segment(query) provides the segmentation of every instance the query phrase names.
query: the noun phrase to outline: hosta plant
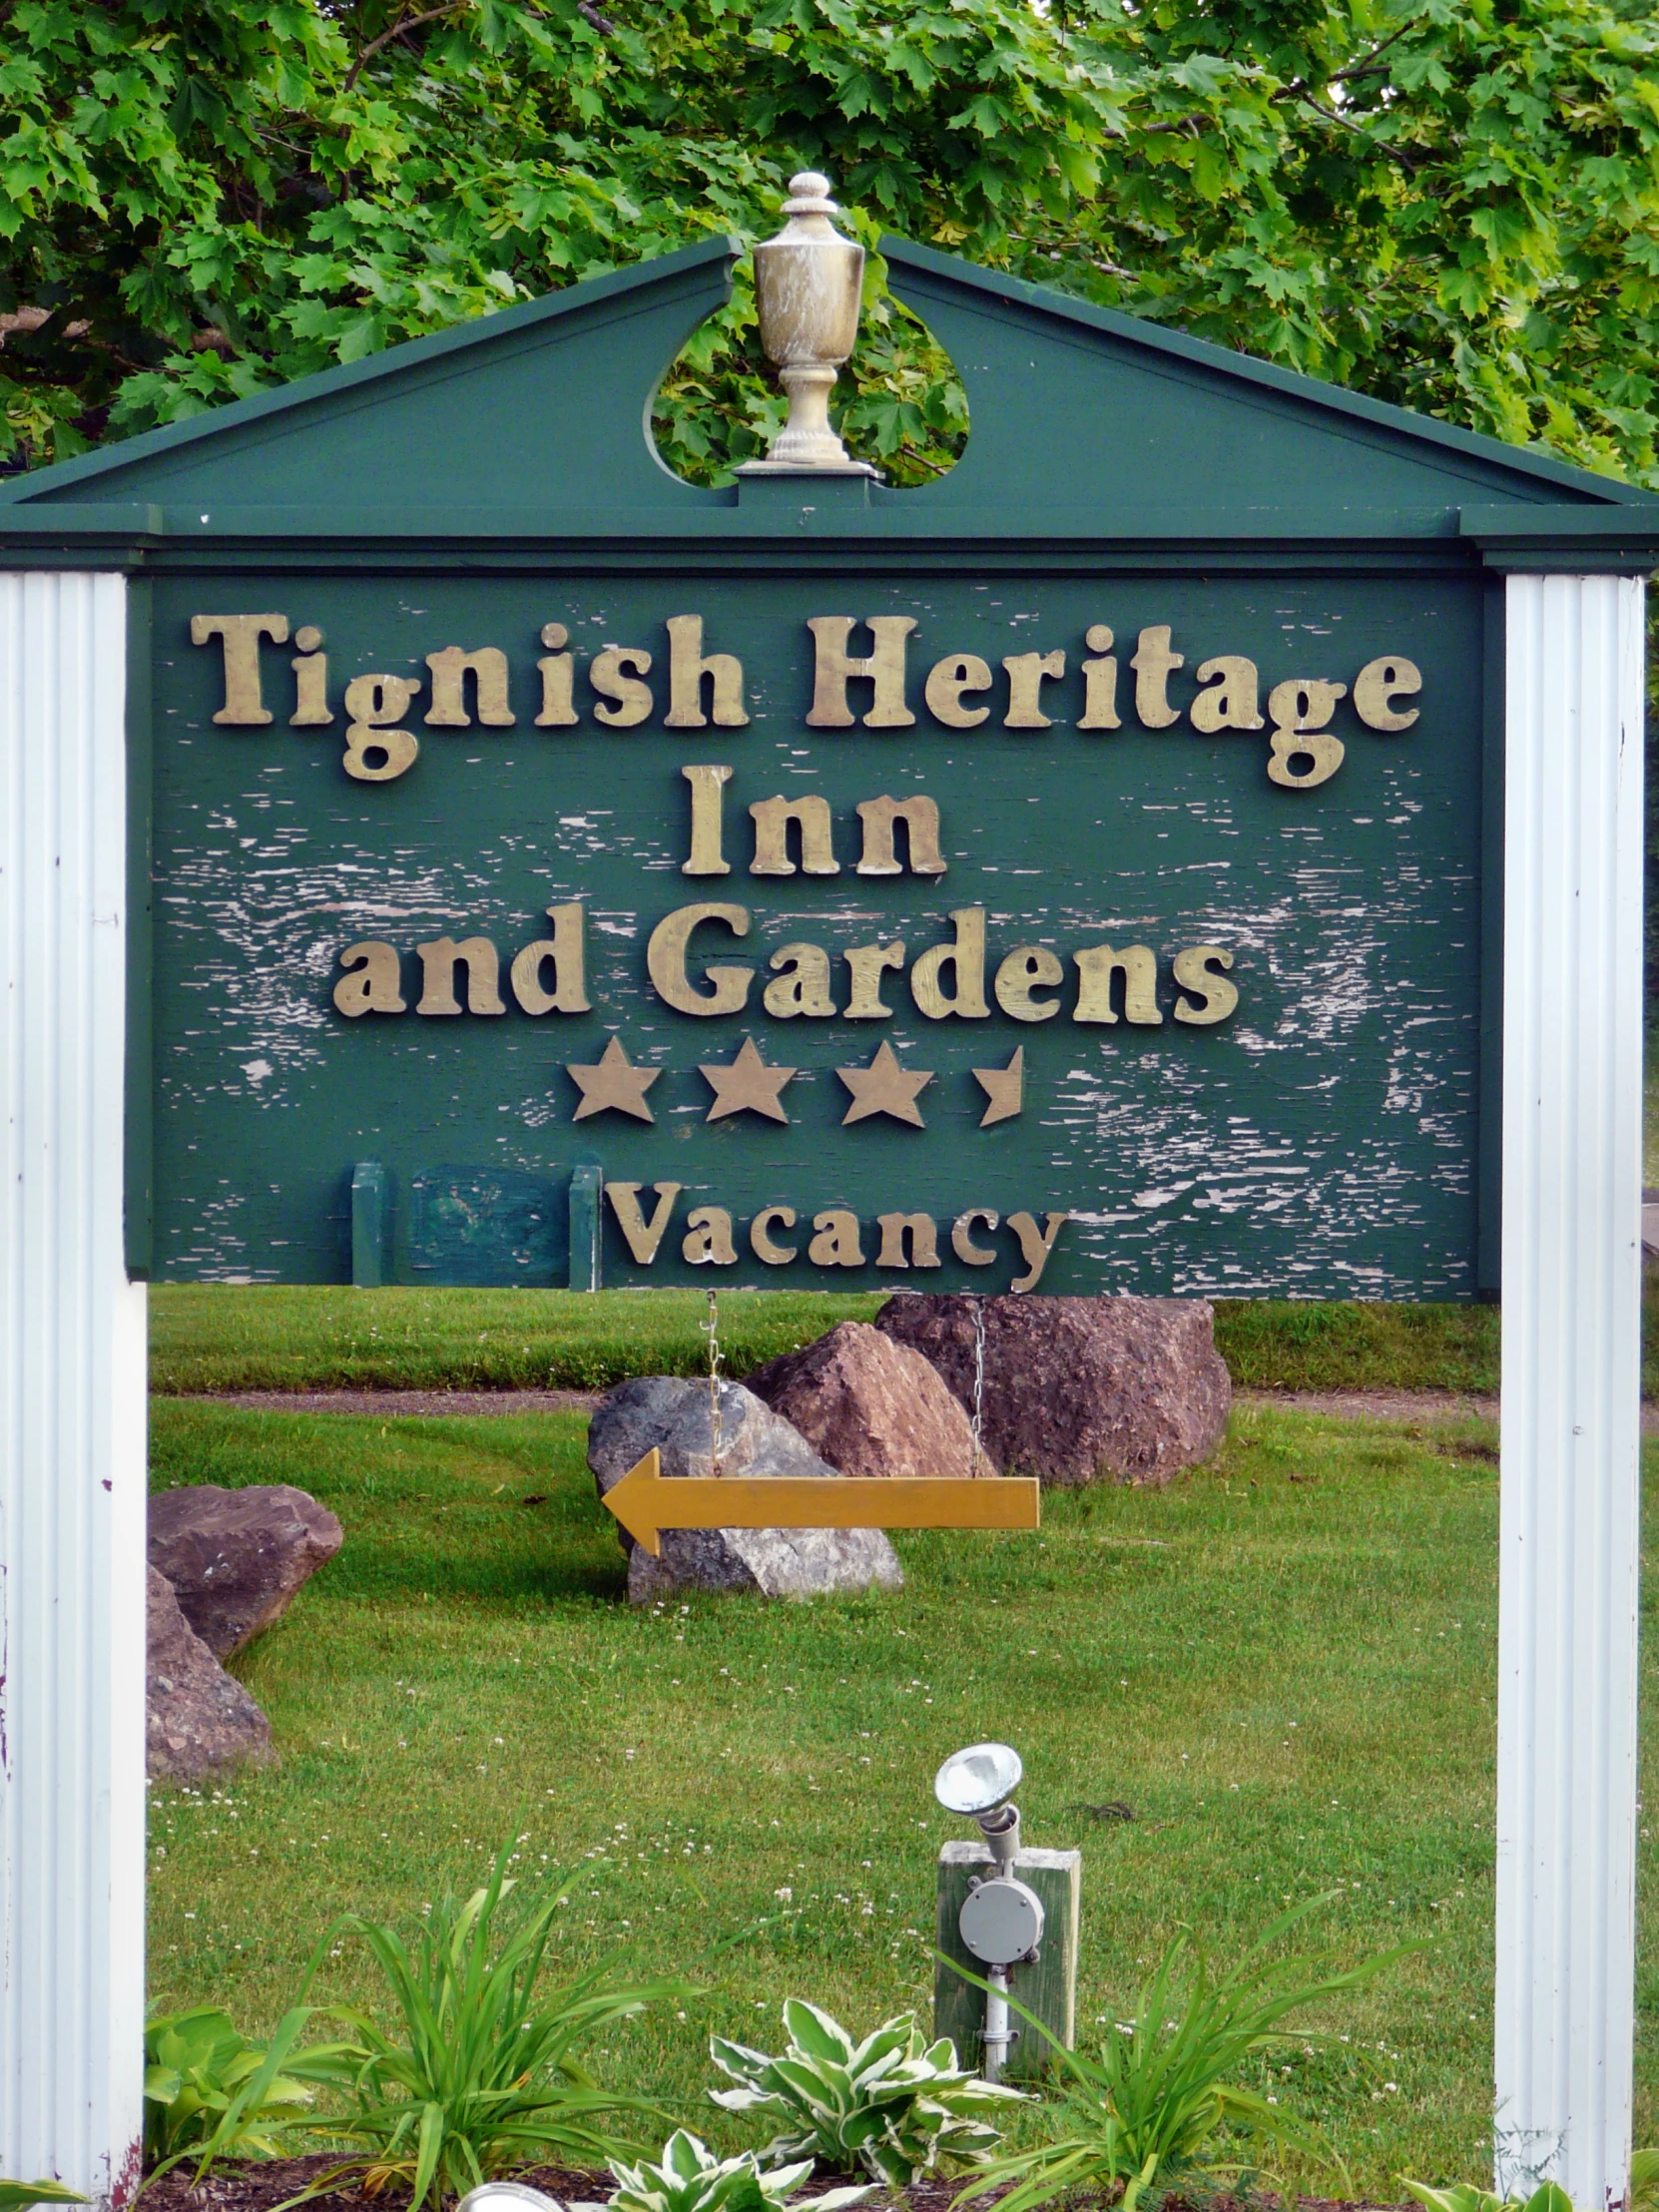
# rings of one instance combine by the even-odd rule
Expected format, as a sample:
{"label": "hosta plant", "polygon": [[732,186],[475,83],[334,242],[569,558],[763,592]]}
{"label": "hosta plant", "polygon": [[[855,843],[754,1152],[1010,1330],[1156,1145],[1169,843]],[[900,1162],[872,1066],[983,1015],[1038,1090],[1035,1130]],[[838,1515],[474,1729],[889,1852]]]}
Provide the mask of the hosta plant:
{"label": "hosta plant", "polygon": [[1568,2193],[1556,2183],[1545,2183],[1527,2197],[1512,2196],[1504,2197],[1470,2184],[1459,2184],[1444,2188],[1435,2188],[1400,2176],[1401,2184],[1409,2195],[1428,2212],[1574,2212]]}
{"label": "hosta plant", "polygon": [[716,2103],[731,2111],[756,2113],[782,2122],[781,2130],[759,2155],[764,2165],[806,2157],[842,2172],[861,2168],[891,2188],[905,2188],[935,2169],[981,2165],[1000,2137],[983,2116],[1005,2101],[1022,2101],[1022,2091],[980,2079],[958,2065],[955,2047],[947,2038],[926,2045],[911,2013],[893,2018],[857,2043],[830,2015],[797,1998],[782,2007],[790,2048],[776,2057],[715,2036],[710,2056],[738,2086],[709,2092]]}
{"label": "hosta plant", "polygon": [[341,2045],[293,2048],[308,2013],[301,2007],[286,2014],[269,2044],[256,2043],[242,2034],[224,2009],[206,2004],[176,2014],[151,2016],[145,2030],[144,2141],[147,2164],[162,2171],[184,2158],[197,2157],[205,2164],[222,2155],[244,2158],[276,2156],[286,2147],[282,2137],[302,2119],[314,2093],[310,2084],[330,2077],[330,2065]]}
{"label": "hosta plant", "polygon": [[0,2179],[0,2212],[30,2212],[30,2208],[38,2204],[84,2204],[89,2200],[58,2180],[44,2179],[28,2182]]}
{"label": "hosta plant", "polygon": [[[1031,2150],[996,2159],[975,2177],[963,2196],[977,2198],[1000,2191],[996,2212],[1024,2212],[1085,2190],[1119,2199],[1127,2212],[1151,2194],[1208,2182],[1240,2170],[1225,2159],[1225,2139],[1239,2136],[1311,2157],[1328,2156],[1317,2137],[1280,2106],[1227,2078],[1249,2059],[1288,2040],[1287,2016],[1365,1983],[1417,1944],[1405,1943],[1345,1970],[1333,1969],[1326,1951],[1276,1957],[1279,1939],[1328,1898],[1315,1898],[1274,1920],[1257,1946],[1216,1979],[1183,1936],[1172,1943],[1142,1991],[1133,2020],[1114,2022],[1097,2052],[1067,2050],[1048,2037],[1064,2085],[1055,2138]],[[1048,2033],[1032,2015],[1011,1999],[1034,2032]],[[1319,2039],[1306,2029],[1296,2039]]]}
{"label": "hosta plant", "polygon": [[[722,2160],[715,2157],[697,2136],[681,2128],[668,2140],[659,2163],[628,2164],[613,2160],[610,2169],[619,2186],[611,2199],[612,2212],[783,2212],[792,2193],[812,2170],[812,2158],[769,2170],[762,2168],[753,2152]],[[835,2212],[871,2195],[873,2184],[833,2189],[814,2199],[811,2212]]]}

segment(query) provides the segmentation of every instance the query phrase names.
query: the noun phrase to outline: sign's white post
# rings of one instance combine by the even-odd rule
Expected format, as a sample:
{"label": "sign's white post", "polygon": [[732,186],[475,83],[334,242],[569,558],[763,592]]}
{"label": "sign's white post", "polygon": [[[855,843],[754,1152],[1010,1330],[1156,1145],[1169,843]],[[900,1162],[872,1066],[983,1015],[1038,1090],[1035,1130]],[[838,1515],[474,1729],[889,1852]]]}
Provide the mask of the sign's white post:
{"label": "sign's white post", "polygon": [[1631,2144],[1637,1693],[1643,866],[1643,584],[1618,576],[1512,575],[1506,584],[1501,1471],[1496,1905],[1495,2167],[1500,2192],[1555,2178],[1581,2208],[1613,2205],[1626,2195]]}
{"label": "sign's white post", "polygon": [[126,586],[119,575],[44,572],[0,575],[0,1071],[5,1147],[0,1166],[0,2174],[23,2179],[58,2176],[102,2205],[125,2203],[137,2185],[142,2113],[144,1912],[146,1290],[126,1280],[123,1237],[124,1015],[128,883],[125,749]]}

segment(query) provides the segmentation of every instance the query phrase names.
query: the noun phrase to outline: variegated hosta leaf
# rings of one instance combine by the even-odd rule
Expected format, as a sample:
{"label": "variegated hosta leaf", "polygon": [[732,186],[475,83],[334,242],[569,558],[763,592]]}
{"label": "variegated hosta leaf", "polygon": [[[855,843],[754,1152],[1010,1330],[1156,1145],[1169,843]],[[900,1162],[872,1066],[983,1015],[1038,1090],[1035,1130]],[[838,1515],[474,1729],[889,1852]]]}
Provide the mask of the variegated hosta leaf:
{"label": "variegated hosta leaf", "polygon": [[790,1998],[783,2009],[791,2047],[776,2057],[718,2037],[711,2041],[711,2057],[738,2087],[710,2091],[713,2100],[728,2110],[770,2111],[784,2126],[760,2157],[764,2167],[786,2158],[810,2155],[840,2168],[858,2165],[890,2187],[906,2186],[948,2161],[960,2165],[980,2164],[1000,2137],[978,2117],[987,2106],[1023,2096],[1021,2091],[985,2082],[960,2066],[948,2037],[926,2045],[911,2013],[891,2018],[857,2043],[834,2018],[802,2000]]}

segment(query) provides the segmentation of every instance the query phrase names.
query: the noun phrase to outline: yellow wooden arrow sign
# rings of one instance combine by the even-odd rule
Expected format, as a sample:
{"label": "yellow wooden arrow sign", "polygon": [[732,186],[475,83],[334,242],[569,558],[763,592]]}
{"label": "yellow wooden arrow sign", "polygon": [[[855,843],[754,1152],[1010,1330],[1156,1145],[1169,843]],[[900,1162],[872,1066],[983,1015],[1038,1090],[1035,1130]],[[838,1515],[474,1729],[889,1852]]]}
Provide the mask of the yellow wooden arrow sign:
{"label": "yellow wooden arrow sign", "polygon": [[660,1530],[744,1527],[1034,1529],[1040,1525],[1040,1484],[1036,1478],[856,1477],[663,1477],[658,1448],[653,1446],[602,1498],[627,1532],[653,1555],[660,1555]]}

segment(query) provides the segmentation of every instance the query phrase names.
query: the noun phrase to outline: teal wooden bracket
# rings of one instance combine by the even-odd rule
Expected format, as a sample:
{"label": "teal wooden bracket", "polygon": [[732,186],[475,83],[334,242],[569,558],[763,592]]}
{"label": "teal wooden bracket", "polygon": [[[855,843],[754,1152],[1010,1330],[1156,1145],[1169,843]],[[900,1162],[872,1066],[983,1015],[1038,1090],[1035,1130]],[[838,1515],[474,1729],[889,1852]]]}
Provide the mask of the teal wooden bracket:
{"label": "teal wooden bracket", "polygon": [[386,1233],[389,1219],[388,1177],[382,1163],[365,1161],[354,1164],[351,1186],[351,1230],[352,1286],[366,1288],[380,1288],[385,1280]]}
{"label": "teal wooden bracket", "polygon": [[572,1173],[569,1196],[569,1256],[568,1287],[571,1291],[594,1292],[602,1286],[602,1220],[603,1170],[597,1162],[577,1164]]}

